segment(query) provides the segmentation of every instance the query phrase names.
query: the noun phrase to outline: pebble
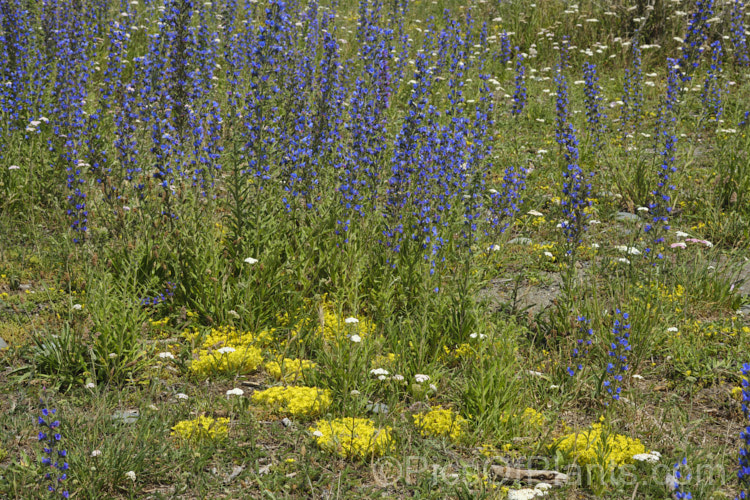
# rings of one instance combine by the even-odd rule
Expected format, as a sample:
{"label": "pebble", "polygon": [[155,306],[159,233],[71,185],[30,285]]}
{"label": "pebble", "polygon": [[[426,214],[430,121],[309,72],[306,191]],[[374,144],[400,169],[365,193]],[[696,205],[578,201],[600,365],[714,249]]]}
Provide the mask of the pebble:
{"label": "pebble", "polygon": [[138,410],[126,410],[122,411],[117,411],[110,417],[115,420],[120,420],[122,423],[129,424],[136,422],[139,419],[140,415]]}
{"label": "pebble", "polygon": [[533,242],[530,238],[525,237],[517,237],[510,240],[508,244],[529,245]]}
{"label": "pebble", "polygon": [[388,406],[386,404],[382,403],[375,403],[373,404],[367,404],[366,406],[366,410],[371,412],[375,414],[387,414],[389,410]]}
{"label": "pebble", "polygon": [[284,427],[289,427],[292,425],[292,421],[286,417],[281,420],[281,422]]}
{"label": "pebble", "polygon": [[4,349],[9,347],[7,343],[6,343],[2,337],[0,337],[0,350]]}
{"label": "pebble", "polygon": [[638,215],[627,212],[617,212],[614,217],[616,221],[632,222],[636,222],[641,219],[638,216]]}

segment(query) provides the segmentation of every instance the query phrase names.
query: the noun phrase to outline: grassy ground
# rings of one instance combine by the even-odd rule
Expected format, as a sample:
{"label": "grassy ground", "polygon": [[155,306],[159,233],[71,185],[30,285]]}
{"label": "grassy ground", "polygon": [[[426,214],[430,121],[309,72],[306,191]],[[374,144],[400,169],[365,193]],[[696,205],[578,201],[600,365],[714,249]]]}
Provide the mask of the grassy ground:
{"label": "grassy ground", "polygon": [[[216,43],[217,83],[193,105],[205,111],[214,97],[222,110],[220,170],[203,153],[216,151],[207,138],[172,145],[171,164],[205,161],[211,184],[174,174],[172,188],[161,189],[150,125],[133,122],[142,176],[125,180],[123,158],[117,155],[117,113],[126,106],[119,96],[97,126],[112,173],[83,169],[89,227],[85,237],[70,228],[65,141],[51,128],[60,113],[51,103],[39,133],[4,127],[0,188],[0,335],[9,347],[0,350],[0,497],[50,499],[48,471],[38,433],[55,420],[68,465],[62,488],[76,498],[520,498],[529,481],[504,481],[493,466],[568,472],[570,480],[543,493],[549,498],[671,498],[675,465],[686,458],[679,483],[696,498],[734,498],[749,487],[737,479],[739,452],[744,445],[743,364],[750,361],[748,144],[745,125],[750,73],[731,40],[732,2],[714,5],[699,66],[680,87],[672,122],[658,124],[668,85],[666,57],[679,58],[693,2],[622,3],[418,2],[387,22],[395,6],[384,6],[381,23],[407,36],[389,40],[390,103],[380,110],[381,129],[356,129],[378,103],[354,111],[358,76],[373,90],[362,38],[357,38],[358,5],[341,3],[335,23],[343,95],[341,108],[308,108],[295,101],[326,102],[320,81],[297,93],[284,77],[297,71],[310,21],[291,9],[288,28],[295,36],[277,66],[261,67],[271,98],[251,109],[272,117],[256,131],[270,142],[248,140],[248,127],[231,110],[249,113],[248,100],[232,105],[226,2],[203,6]],[[289,122],[306,112],[331,126],[340,117],[341,135],[324,136],[340,147],[294,158],[319,174],[307,193],[291,195]],[[578,213],[588,228],[570,239],[563,234],[571,163],[580,166],[590,186]],[[587,125],[582,62],[597,64],[605,126],[598,147]],[[157,4],[128,6],[137,22],[127,57],[146,53],[150,34],[161,31]],[[87,124],[109,79],[104,73],[112,32],[103,29],[93,50]],[[576,161],[571,161],[570,145],[555,142],[560,74],[570,90],[567,119],[577,132]],[[702,96],[714,40],[724,41],[723,69],[715,84],[722,103],[721,114]],[[655,195],[668,135],[677,140],[669,201]],[[407,182],[394,174],[400,137],[415,137],[414,176]],[[360,176],[362,194],[346,199],[345,155],[379,173]],[[433,198],[402,209],[405,237],[393,236],[395,198],[408,190],[413,201],[427,189]],[[413,96],[420,53],[431,68],[425,108]],[[528,100],[518,116],[512,114],[521,52]],[[269,179],[247,174],[248,162],[267,154]],[[137,71],[126,61],[115,95],[137,79]],[[406,129],[411,111],[430,107],[421,129]],[[669,229],[645,230],[669,206]],[[509,166],[525,169],[524,189],[516,191]],[[241,76],[242,98],[257,78],[247,66]],[[92,13],[92,19],[114,20],[119,5]],[[558,69],[565,36],[569,36],[569,65]],[[238,14],[262,26],[263,10],[248,15],[242,6]],[[502,32],[509,36],[511,61],[503,61]],[[655,464],[632,458],[650,452],[662,454]],[[627,80],[643,89],[640,94],[622,95]],[[501,207],[499,225],[491,224],[492,203]],[[399,78],[397,54],[411,58]],[[464,41],[466,13],[471,13],[474,27]],[[157,117],[178,126],[178,111]],[[207,131],[213,123],[209,112],[197,118]],[[93,138],[82,157],[97,158]],[[356,149],[361,135],[376,152]],[[324,46],[317,41],[313,61],[321,62]],[[642,67],[638,68],[632,44],[640,44]],[[432,45],[442,29],[448,46]],[[492,146],[480,159],[474,144]],[[476,228],[464,222],[474,212]]]}

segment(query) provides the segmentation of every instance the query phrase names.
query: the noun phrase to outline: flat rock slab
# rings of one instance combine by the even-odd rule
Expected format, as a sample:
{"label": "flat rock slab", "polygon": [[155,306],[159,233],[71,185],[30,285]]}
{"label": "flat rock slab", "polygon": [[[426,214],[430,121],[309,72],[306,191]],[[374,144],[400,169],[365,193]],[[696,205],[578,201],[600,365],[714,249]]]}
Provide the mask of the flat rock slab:
{"label": "flat rock slab", "polygon": [[126,424],[130,424],[134,423],[139,419],[140,415],[138,410],[125,410],[123,411],[117,411],[110,417],[114,420],[119,421]]}
{"label": "flat rock slab", "polygon": [[626,222],[636,222],[640,220],[640,218],[638,215],[627,212],[617,212],[614,217],[615,221]]}

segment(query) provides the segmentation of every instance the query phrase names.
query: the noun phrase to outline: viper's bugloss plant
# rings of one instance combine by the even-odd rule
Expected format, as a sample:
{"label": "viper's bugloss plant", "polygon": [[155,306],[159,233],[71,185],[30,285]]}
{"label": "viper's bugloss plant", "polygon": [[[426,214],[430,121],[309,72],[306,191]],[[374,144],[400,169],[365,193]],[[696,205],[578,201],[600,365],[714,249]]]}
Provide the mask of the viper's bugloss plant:
{"label": "viper's bugloss plant", "polygon": [[692,495],[691,492],[687,491],[685,487],[682,483],[690,481],[692,477],[691,474],[685,474],[682,469],[687,466],[687,459],[685,456],[681,462],[675,463],[674,468],[674,497],[679,500],[682,499],[692,499]]}
{"label": "viper's bugloss plant", "polygon": [[613,337],[608,354],[609,358],[606,367],[606,375],[603,382],[603,385],[606,391],[615,401],[619,400],[622,388],[623,374],[629,370],[628,355],[632,348],[629,342],[631,325],[625,322],[629,319],[629,313],[623,313],[620,309],[616,309],[612,331]]}
{"label": "viper's bugloss plant", "polygon": [[511,114],[514,116],[519,116],[526,105],[527,97],[527,93],[525,75],[524,56],[516,46],[516,65],[515,88],[513,96],[513,105],[511,109]]}
{"label": "viper's bugloss plant", "polygon": [[745,31],[743,20],[744,12],[744,0],[733,0],[731,14],[731,40],[734,50],[734,58],[737,65],[746,66],[750,65],[750,57],[749,57]]}
{"label": "viper's bugloss plant", "polygon": [[722,100],[722,96],[723,90],[721,81],[723,52],[721,42],[718,39],[711,44],[711,63],[706,75],[702,92],[701,97],[704,108],[704,112],[709,118],[709,122],[718,123],[722,116],[724,107]]}
{"label": "viper's bugloss plant", "polygon": [[[750,422],[740,434],[741,443],[739,454],[739,465],[738,478],[741,488],[739,499],[744,500],[750,498]],[[742,368],[743,379],[742,380],[742,411],[747,422],[750,421],[750,363],[745,363]]]}
{"label": "viper's bugloss plant", "polygon": [[699,66],[704,44],[708,38],[709,19],[711,19],[714,13],[713,8],[713,0],[696,0],[694,7],[688,23],[687,31],[682,44],[682,54],[679,63],[683,82],[689,82],[692,78],[692,74]]}
{"label": "viper's bugloss plant", "polygon": [[[44,479],[47,484],[47,491],[55,496],[59,496],[63,498],[69,498],[69,492],[65,489],[64,482],[67,478],[67,472],[69,465],[66,459],[67,455],[67,451],[61,447],[62,436],[60,432],[60,421],[55,419],[56,409],[50,409],[45,407],[41,410],[42,415],[38,417],[38,425],[43,429],[38,432],[38,441],[42,446],[43,456],[41,462],[45,468]],[[44,405],[44,401],[40,400],[41,404]]]}
{"label": "viper's bugloss plant", "polygon": [[594,334],[593,330],[590,326],[590,320],[583,316],[578,316],[576,320],[578,324],[578,336],[575,347],[573,348],[571,357],[574,365],[567,368],[567,373],[572,377],[576,375],[584,369],[582,361],[586,358],[593,343],[593,338]]}
{"label": "viper's bugloss plant", "polygon": [[605,121],[607,117],[604,111],[602,92],[597,74],[596,65],[584,61],[583,70],[585,85],[584,91],[585,95],[586,117],[588,137],[593,150],[598,151],[601,147],[601,142],[602,136],[606,130]]}
{"label": "viper's bugloss plant", "polygon": [[566,166],[563,171],[562,194],[561,204],[564,219],[560,224],[568,245],[567,254],[572,256],[581,242],[583,233],[587,230],[586,221],[587,215],[585,211],[586,207],[590,206],[591,186],[579,164],[579,157],[578,142],[575,129],[568,122],[562,135],[564,148],[564,155]]}

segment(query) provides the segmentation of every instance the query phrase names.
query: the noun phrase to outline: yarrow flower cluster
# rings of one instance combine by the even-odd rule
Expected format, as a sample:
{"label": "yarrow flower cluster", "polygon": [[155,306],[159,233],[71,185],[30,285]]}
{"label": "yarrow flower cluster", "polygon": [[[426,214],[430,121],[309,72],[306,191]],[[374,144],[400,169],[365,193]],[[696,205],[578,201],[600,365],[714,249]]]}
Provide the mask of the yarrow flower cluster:
{"label": "yarrow flower cluster", "polygon": [[67,478],[67,472],[69,465],[65,460],[67,456],[67,451],[60,448],[60,442],[62,437],[59,431],[60,424],[60,420],[53,420],[56,413],[56,409],[43,408],[42,415],[38,417],[38,425],[46,429],[38,432],[38,441],[43,444],[42,450],[44,454],[42,461],[43,465],[49,467],[50,472],[44,473],[44,479],[49,482],[47,490],[52,493],[58,494],[63,498],[69,498],[69,493],[64,487],[63,483]]}

